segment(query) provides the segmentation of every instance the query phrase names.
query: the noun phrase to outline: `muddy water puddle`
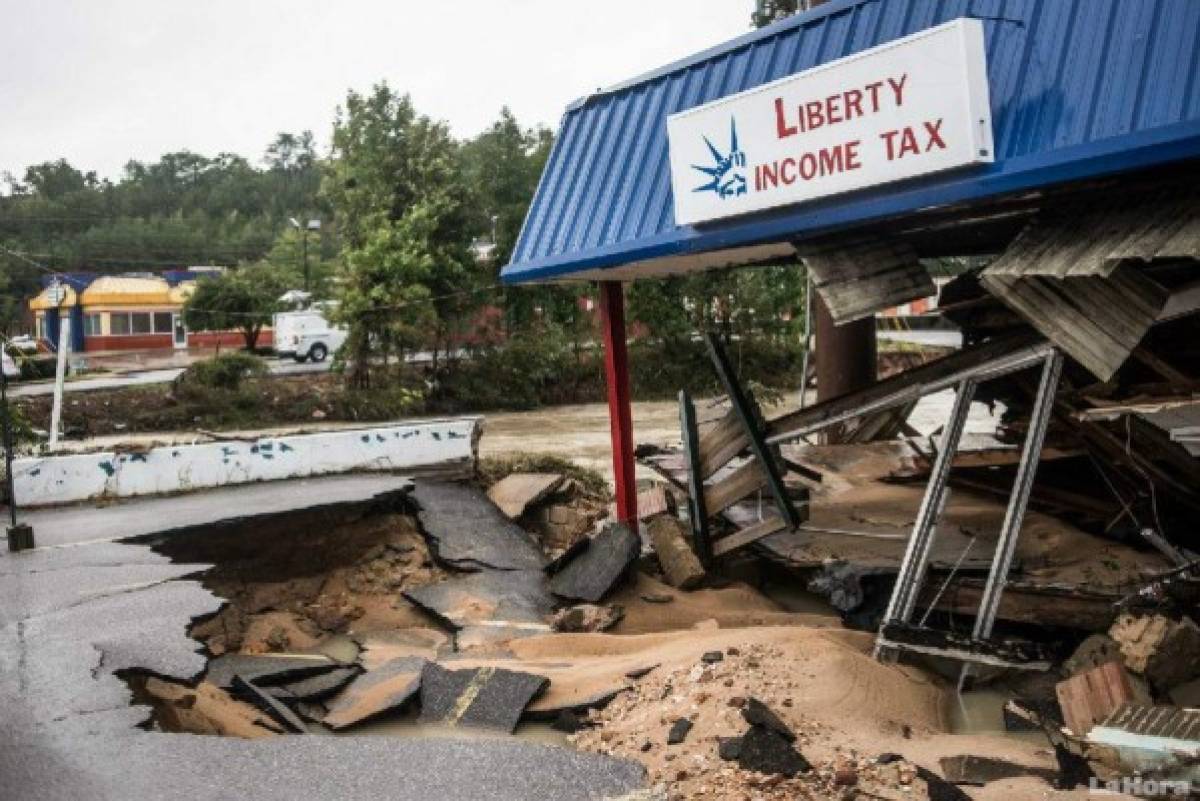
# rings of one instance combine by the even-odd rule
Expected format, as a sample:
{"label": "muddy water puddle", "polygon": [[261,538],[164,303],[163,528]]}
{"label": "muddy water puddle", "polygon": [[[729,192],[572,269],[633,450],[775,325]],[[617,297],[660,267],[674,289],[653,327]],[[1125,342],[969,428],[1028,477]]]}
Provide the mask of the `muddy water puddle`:
{"label": "muddy water puddle", "polygon": [[1041,731],[1019,732],[1007,731],[1004,722],[1003,709],[1006,702],[1011,699],[1013,693],[987,688],[979,688],[962,693],[952,697],[948,704],[948,730],[954,734],[983,734],[1015,739],[1037,745],[1046,745],[1046,737]]}
{"label": "muddy water puddle", "polygon": [[450,726],[438,723],[421,722],[416,709],[401,714],[393,715],[365,722],[337,736],[376,736],[414,738],[495,739],[516,738],[545,745],[572,747],[567,734],[554,729],[548,721],[522,721],[512,734],[478,728]]}

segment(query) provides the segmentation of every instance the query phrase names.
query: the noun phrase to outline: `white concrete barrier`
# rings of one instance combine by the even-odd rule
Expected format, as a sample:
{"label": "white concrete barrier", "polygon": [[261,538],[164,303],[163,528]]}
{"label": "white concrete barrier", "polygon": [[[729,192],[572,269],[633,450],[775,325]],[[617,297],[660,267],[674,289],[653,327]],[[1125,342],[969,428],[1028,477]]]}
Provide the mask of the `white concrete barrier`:
{"label": "white concrete barrier", "polygon": [[171,493],[247,483],[361,471],[460,472],[473,466],[483,418],[470,417],[281,436],[267,436],[254,441],[218,441],[198,444],[158,446],[139,453],[112,451],[21,458],[14,462],[14,493],[21,506],[42,506],[108,498],[118,498]]}

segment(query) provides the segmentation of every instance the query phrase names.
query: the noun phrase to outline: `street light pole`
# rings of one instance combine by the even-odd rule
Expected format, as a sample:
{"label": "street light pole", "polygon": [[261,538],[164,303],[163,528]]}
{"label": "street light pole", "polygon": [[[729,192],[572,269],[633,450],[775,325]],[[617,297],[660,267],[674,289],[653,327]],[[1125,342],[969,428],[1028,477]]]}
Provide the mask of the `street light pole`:
{"label": "street light pole", "polygon": [[295,217],[291,217],[288,222],[296,229],[301,231],[302,237],[302,254],[304,285],[304,291],[310,294],[311,288],[307,242],[308,230],[320,231],[321,223],[319,218],[308,219],[303,225]]}
{"label": "street light pole", "polygon": [[306,226],[302,231],[303,274],[304,276],[304,292],[311,292],[307,242],[308,227]]}

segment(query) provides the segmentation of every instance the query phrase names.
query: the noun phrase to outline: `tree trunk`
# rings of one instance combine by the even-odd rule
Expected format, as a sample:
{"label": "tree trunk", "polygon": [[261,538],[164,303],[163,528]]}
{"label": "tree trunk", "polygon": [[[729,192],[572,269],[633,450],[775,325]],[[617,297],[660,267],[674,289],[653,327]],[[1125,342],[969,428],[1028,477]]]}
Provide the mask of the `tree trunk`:
{"label": "tree trunk", "polygon": [[370,387],[370,371],[369,364],[370,346],[369,335],[362,322],[356,322],[351,327],[347,349],[351,356],[352,361],[347,376],[347,384],[350,389],[366,389]]}

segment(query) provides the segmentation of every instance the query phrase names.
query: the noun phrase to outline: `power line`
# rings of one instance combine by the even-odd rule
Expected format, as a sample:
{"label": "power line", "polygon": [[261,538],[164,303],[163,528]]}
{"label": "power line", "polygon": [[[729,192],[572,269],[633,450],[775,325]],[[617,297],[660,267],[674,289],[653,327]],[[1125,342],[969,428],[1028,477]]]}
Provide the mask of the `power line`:
{"label": "power line", "polygon": [[[364,314],[383,311],[394,311],[417,306],[434,303],[452,298],[480,294],[494,290],[506,288],[502,283],[494,283],[476,289],[466,290],[394,304],[369,307],[359,313]],[[230,317],[262,317],[264,314],[249,312],[230,312],[219,310],[192,307],[190,311],[206,314],[218,314]]]}
{"label": "power line", "polygon": [[[480,294],[504,288],[503,284],[497,282],[478,288],[460,291],[394,304],[375,306],[362,310],[362,314],[384,311],[394,311],[455,298]],[[29,258],[23,254],[0,245],[0,250],[54,276],[62,275],[61,271],[55,271]],[[262,317],[262,314],[250,312],[231,312],[219,310],[202,308],[192,308],[191,311],[206,314],[219,314],[229,317]]]}

